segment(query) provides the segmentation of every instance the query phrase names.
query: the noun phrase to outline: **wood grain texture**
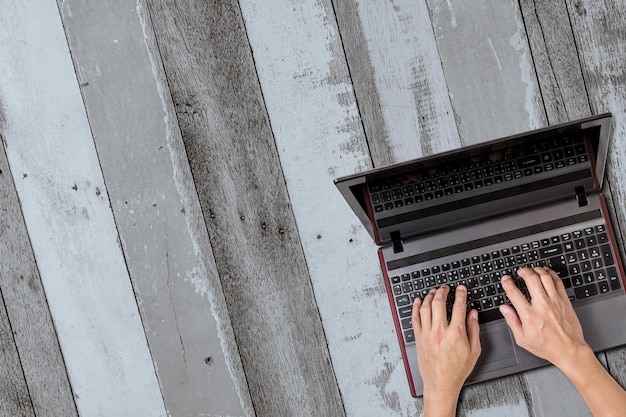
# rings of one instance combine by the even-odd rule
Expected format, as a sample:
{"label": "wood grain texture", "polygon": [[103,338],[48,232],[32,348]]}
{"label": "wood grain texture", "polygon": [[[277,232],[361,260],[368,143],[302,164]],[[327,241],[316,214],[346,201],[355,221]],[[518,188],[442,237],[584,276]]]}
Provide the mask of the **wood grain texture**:
{"label": "wood grain texture", "polygon": [[284,0],[272,3],[249,1],[240,2],[259,77],[287,184],[290,198],[312,280],[318,308],[322,317],[335,372],[347,414],[351,416],[414,416],[421,410],[421,402],[411,399],[376,254],[376,247],[333,184],[333,178],[372,167],[338,31],[330,2]]}
{"label": "wood grain texture", "polygon": [[20,359],[15,342],[4,302],[0,303],[0,411],[1,415],[6,416],[35,417],[35,415],[25,379],[21,366]]}
{"label": "wood grain texture", "polygon": [[[15,191],[4,149],[4,142],[2,132],[3,124],[3,114],[2,103],[0,102],[0,199],[0,253],[0,303],[0,415],[7,416],[35,417],[34,410],[16,344],[15,336],[13,332],[5,304],[13,301],[10,297],[14,295],[13,281],[19,280],[13,272],[17,265],[12,260],[13,256],[19,254],[18,250],[13,251],[13,245],[22,246],[24,236],[20,235],[20,215],[15,217],[15,212],[20,210],[19,205],[15,197]],[[16,324],[19,328],[21,324],[18,315]],[[23,230],[23,221],[21,226]]]}
{"label": "wood grain texture", "polygon": [[545,125],[546,119],[521,14],[516,1],[487,0],[478,2],[427,0],[430,9],[433,28],[458,127],[463,143],[468,144],[517,133]]}
{"label": "wood grain texture", "polygon": [[342,41],[357,102],[374,164],[378,166],[446,150],[460,146],[459,138],[426,4],[422,1],[377,1],[359,2],[351,0],[333,2]]}
{"label": "wood grain texture", "polygon": [[[4,371],[0,372],[5,378],[2,384],[5,391],[13,384],[6,380],[15,377],[15,373],[6,369],[10,361],[15,360],[14,365],[19,373],[20,384],[24,380],[24,397],[28,397],[28,413],[39,415],[65,417],[77,416],[77,411],[54,326],[32,250],[6,156],[3,146],[0,150],[0,261],[0,288],[2,296],[2,316],[9,319],[10,323],[5,323],[0,339],[6,344],[2,349],[3,365]],[[17,397],[4,394],[0,394],[2,400],[11,401]],[[2,110],[0,105],[0,139],[3,135]],[[15,343],[16,355],[10,353],[9,343]],[[18,415],[6,410],[1,415]]]}
{"label": "wood grain texture", "polygon": [[234,1],[210,3],[192,0],[182,4],[171,1],[148,1],[151,16],[205,218],[256,413],[261,416],[280,415],[325,415],[340,416],[344,414],[298,234],[264,105],[238,4]]}
{"label": "wood grain texture", "polygon": [[[622,248],[626,238],[626,146],[624,146],[626,135],[626,77],[623,64],[626,51],[626,4],[620,1],[568,1],[566,3],[571,18],[583,73],[593,113],[609,111],[613,113],[613,142],[606,173],[615,211],[614,217],[617,221],[618,233],[621,238]],[[608,367],[611,373],[622,385],[626,387],[626,349],[622,348],[606,352]]]}
{"label": "wood grain texture", "polygon": [[135,1],[86,2],[67,0],[59,3],[62,17],[103,172],[149,345],[167,410],[170,416],[222,415],[237,416],[254,414],[206,230],[182,141],[147,10]]}
{"label": "wood grain texture", "polygon": [[52,1],[42,0],[25,3],[3,2],[0,18],[0,74],[0,95],[4,110],[4,125],[2,131],[11,172],[60,344],[79,414],[84,417],[133,415],[162,416],[166,414],[118,238],[109,202],[56,3]]}
{"label": "wood grain texture", "polygon": [[579,59],[577,47],[572,28],[569,15],[564,1],[535,0],[520,0],[520,6],[532,55],[532,60],[535,67],[540,90],[549,123],[554,124],[565,122],[590,115],[589,101]]}

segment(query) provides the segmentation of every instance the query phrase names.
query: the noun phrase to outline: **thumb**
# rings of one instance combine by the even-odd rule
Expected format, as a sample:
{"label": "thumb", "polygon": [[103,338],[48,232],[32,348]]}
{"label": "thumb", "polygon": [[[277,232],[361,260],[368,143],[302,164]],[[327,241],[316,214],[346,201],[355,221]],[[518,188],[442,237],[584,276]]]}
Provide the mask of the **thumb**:
{"label": "thumb", "polygon": [[516,341],[518,345],[520,345],[519,341],[523,340],[524,334],[522,324],[520,319],[515,309],[509,305],[504,304],[499,307],[500,311],[504,317],[506,322],[512,331]]}

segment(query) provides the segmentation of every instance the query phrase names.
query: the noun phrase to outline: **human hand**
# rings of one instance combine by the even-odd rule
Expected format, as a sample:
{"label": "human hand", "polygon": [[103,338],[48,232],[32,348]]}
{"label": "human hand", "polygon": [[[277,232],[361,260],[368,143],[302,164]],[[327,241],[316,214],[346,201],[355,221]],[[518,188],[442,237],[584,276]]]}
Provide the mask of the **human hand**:
{"label": "human hand", "polygon": [[502,276],[501,284],[512,304],[515,309],[508,305],[500,305],[500,310],[511,329],[518,345],[532,353],[551,362],[562,370],[572,364],[577,353],[589,348],[584,339],[582,328],[572,306],[561,279],[555,272],[548,268],[521,268],[517,273],[525,282],[532,300],[528,302],[509,275]]}
{"label": "human hand", "polygon": [[425,401],[440,399],[449,403],[456,407],[456,401],[463,384],[473,369],[481,353],[479,334],[478,314],[474,309],[466,316],[466,309],[467,287],[460,285],[456,290],[450,323],[448,322],[446,312],[446,299],[450,290],[448,286],[443,286],[436,290],[432,289],[422,301],[416,298],[412,312],[412,321],[418,355],[418,363],[424,384],[424,395]]}

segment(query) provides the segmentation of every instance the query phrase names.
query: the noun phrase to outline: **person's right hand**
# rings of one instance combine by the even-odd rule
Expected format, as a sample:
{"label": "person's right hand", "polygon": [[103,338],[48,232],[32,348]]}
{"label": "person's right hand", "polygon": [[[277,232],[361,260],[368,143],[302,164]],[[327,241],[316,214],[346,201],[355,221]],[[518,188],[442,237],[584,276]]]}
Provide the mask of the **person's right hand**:
{"label": "person's right hand", "polygon": [[551,362],[559,368],[568,367],[580,351],[590,349],[584,339],[582,328],[574,310],[561,280],[555,272],[548,268],[523,268],[518,271],[518,275],[523,278],[531,296],[531,302],[527,301],[510,276],[502,276],[501,283],[514,308],[509,305],[500,305],[500,310],[511,329],[518,345],[536,355]]}

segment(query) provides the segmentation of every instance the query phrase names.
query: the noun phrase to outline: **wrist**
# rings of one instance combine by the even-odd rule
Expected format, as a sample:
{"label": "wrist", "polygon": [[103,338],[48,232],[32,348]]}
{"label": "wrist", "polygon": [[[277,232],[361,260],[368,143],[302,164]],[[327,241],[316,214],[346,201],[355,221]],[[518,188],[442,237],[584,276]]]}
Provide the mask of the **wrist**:
{"label": "wrist", "polygon": [[597,362],[597,359],[591,347],[585,343],[580,344],[575,344],[567,354],[563,354],[559,360],[560,361],[554,363],[563,373],[571,378],[576,371],[580,369],[582,364],[588,364]]}
{"label": "wrist", "polygon": [[440,417],[455,416],[458,399],[460,394],[460,390],[451,389],[449,390],[425,390],[423,398],[424,400],[424,413],[423,417]]}

